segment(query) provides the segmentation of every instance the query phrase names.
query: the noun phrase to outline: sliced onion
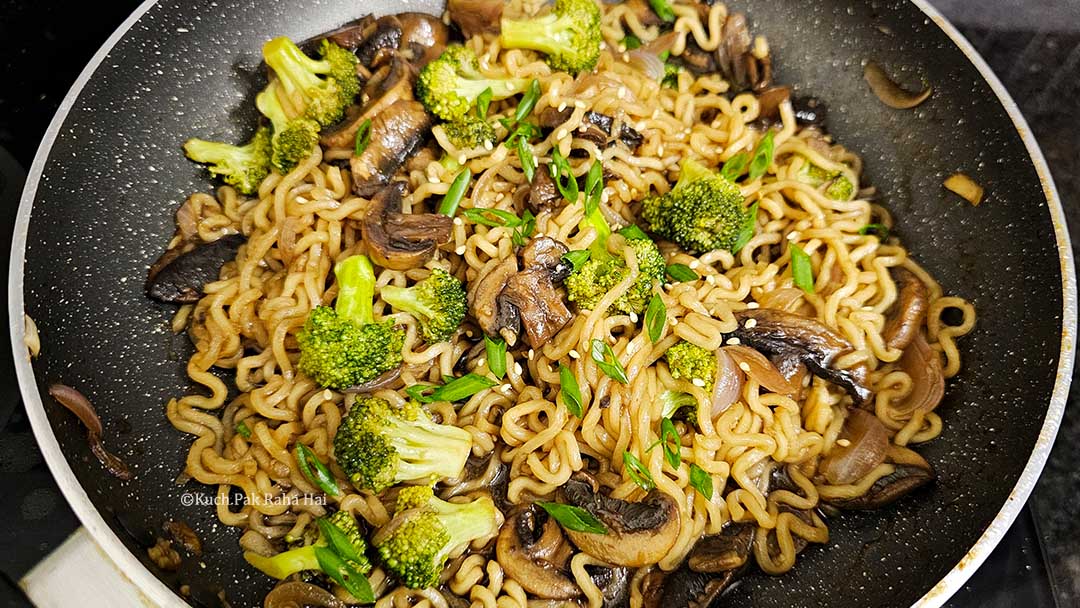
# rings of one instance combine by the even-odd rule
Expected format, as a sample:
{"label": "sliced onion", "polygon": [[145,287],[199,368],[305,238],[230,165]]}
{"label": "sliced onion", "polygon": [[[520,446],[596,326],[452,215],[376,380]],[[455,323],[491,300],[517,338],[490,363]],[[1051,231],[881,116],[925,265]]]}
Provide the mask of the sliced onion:
{"label": "sliced onion", "polygon": [[54,399],[78,417],[88,431],[99,436],[103,433],[102,424],[93,406],[85,396],[77,390],[69,386],[57,383],[50,386],[48,392]]}
{"label": "sliced onion", "polygon": [[193,199],[189,198],[176,210],[175,217],[177,226],[182,241],[186,242],[196,240],[198,233],[198,217],[195,211]]}
{"label": "sliced onion", "polygon": [[727,409],[738,399],[742,389],[742,376],[734,360],[725,352],[723,347],[716,351],[718,366],[717,373],[712,393],[712,417],[715,417]]}
{"label": "sliced onion", "polygon": [[756,299],[761,308],[779,310],[788,312],[792,312],[792,306],[797,302],[802,301],[803,293],[800,289],[794,288],[780,288],[766,293]]}
{"label": "sliced onion", "polygon": [[840,437],[847,445],[836,444],[829,453],[820,462],[819,471],[831,485],[845,485],[852,484],[863,478],[884,462],[889,450],[889,437],[885,428],[875,415],[860,409],[850,409]]}
{"label": "sliced onion", "polygon": [[908,109],[916,107],[928,99],[932,93],[932,88],[928,86],[922,91],[917,93],[906,90],[892,80],[882,67],[873,61],[869,61],[864,68],[864,78],[877,98],[889,107],[896,109]]}
{"label": "sliced onion", "polygon": [[675,31],[671,31],[647,43],[640,48],[656,56],[660,55],[666,51],[671,51],[671,50],[678,38],[679,34]]}
{"label": "sliced onion", "polygon": [[984,189],[965,174],[961,173],[955,173],[948,178],[943,182],[943,186],[947,189],[962,197],[974,206],[978,206],[980,204],[984,194]]}
{"label": "sliced onion", "polygon": [[770,360],[757,350],[743,345],[733,345],[720,348],[735,361],[736,365],[762,386],[772,392],[790,396],[796,394],[798,387],[793,385],[775,366]]}
{"label": "sliced onion", "polygon": [[654,81],[658,81],[662,79],[664,75],[664,64],[657,54],[649,51],[644,48],[639,48],[628,52],[628,62],[631,66],[640,71],[649,79]]}
{"label": "sliced onion", "polygon": [[910,394],[900,402],[891,404],[889,409],[898,420],[909,420],[916,412],[924,414],[932,411],[938,406],[944,395],[944,379],[940,355],[929,346],[923,333],[919,332],[906,349],[898,363],[900,368],[911,377],[912,387]]}
{"label": "sliced onion", "polygon": [[346,608],[346,603],[342,601],[326,590],[314,585],[297,581],[291,581],[278,584],[264,599],[264,608]]}

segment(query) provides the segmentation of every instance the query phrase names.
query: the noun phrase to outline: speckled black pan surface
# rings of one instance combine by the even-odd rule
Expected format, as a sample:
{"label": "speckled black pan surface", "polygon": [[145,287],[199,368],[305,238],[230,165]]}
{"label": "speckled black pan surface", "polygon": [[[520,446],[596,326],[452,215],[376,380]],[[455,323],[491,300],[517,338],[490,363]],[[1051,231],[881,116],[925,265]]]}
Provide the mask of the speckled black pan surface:
{"label": "speckled black pan surface", "polygon": [[[830,521],[831,544],[806,550],[793,572],[781,577],[751,576],[722,602],[727,606],[909,606],[959,562],[1004,504],[1034,446],[1053,387],[1062,327],[1061,277],[1052,224],[1041,182],[1009,117],[976,70],[942,31],[914,6],[903,2],[848,3],[835,0],[733,0],[729,6],[751,16],[755,32],[767,35],[778,69],[778,80],[827,100],[830,131],[845,145],[864,154],[867,181],[878,186],[907,246],[949,292],[973,300],[980,316],[976,330],[959,344],[966,360],[963,373],[950,383],[943,406],[945,432],[920,450],[939,472],[939,482],[886,511],[842,516]],[[261,42],[279,33],[302,39],[370,11],[381,13],[438,8],[442,3],[336,0],[285,2],[164,0],[149,10],[108,55],[78,98],[50,152],[33,209],[26,266],[26,307],[42,331],[44,352],[34,365],[43,395],[49,382],[65,382],[89,395],[105,422],[107,444],[134,468],[135,479],[124,483],[107,476],[87,449],[83,431],[74,418],[47,397],[44,401],[59,441],[82,485],[118,535],[146,563],[145,549],[167,519],[184,519],[203,537],[202,560],[188,560],[178,573],[157,573],[170,586],[190,585],[193,604],[217,605],[221,589],[234,607],[259,605],[271,582],[242,563],[235,530],[219,525],[212,506],[183,506],[182,494],[211,497],[216,488],[176,485],[191,438],[174,430],[163,415],[167,400],[190,389],[183,370],[190,344],[167,329],[173,309],[148,300],[141,289],[148,265],[161,253],[173,230],[172,212],[190,192],[212,188],[201,168],[185,160],[179,146],[187,136],[240,141],[250,132],[254,118],[251,93],[259,84],[254,72]],[[861,62],[871,57],[916,87],[923,77],[936,87],[932,99],[913,111],[888,110],[871,95],[861,78]],[[976,209],[942,190],[941,180],[953,171],[965,171],[988,190],[988,198]]]}

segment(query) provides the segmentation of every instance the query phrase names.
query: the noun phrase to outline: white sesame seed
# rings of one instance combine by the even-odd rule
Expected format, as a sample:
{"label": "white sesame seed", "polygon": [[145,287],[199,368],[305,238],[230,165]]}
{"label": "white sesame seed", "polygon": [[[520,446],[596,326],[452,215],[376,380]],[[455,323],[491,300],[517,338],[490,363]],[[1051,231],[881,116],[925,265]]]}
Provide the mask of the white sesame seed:
{"label": "white sesame seed", "polygon": [[484,142],[484,146],[486,150],[492,150],[494,146],[493,144],[490,140]]}
{"label": "white sesame seed", "polygon": [[567,130],[564,127],[563,129],[559,129],[556,134],[556,139],[559,140],[564,139],[568,134]]}
{"label": "white sesame seed", "polygon": [[505,194],[503,193],[499,193],[495,198],[496,203],[501,201],[505,198]]}
{"label": "white sesame seed", "polygon": [[520,376],[523,372],[523,369],[520,363],[515,363],[514,370],[516,375]]}
{"label": "white sesame seed", "polygon": [[708,284],[713,285],[715,285],[716,281],[715,277],[714,276],[710,274],[705,276],[705,280]]}
{"label": "white sesame seed", "polygon": [[629,317],[632,323],[637,323],[639,319],[638,314],[634,312],[629,313]]}
{"label": "white sesame seed", "polygon": [[848,439],[845,439],[841,438],[836,441],[836,444],[842,447],[848,447],[852,444],[851,443]]}
{"label": "white sesame seed", "polygon": [[333,394],[331,390],[328,389],[324,391],[323,395],[323,399],[327,401],[331,400],[333,398]]}
{"label": "white sesame seed", "polygon": [[603,191],[601,195],[601,201],[605,203],[607,203],[608,202],[610,197],[606,191]]}
{"label": "white sesame seed", "polygon": [[691,261],[689,265],[688,265],[690,269],[695,269],[699,267],[700,265],[700,261],[696,259],[695,259]]}
{"label": "white sesame seed", "polygon": [[628,94],[628,89],[624,86],[620,86],[618,90],[618,95],[621,97],[626,97]]}
{"label": "white sesame seed", "polygon": [[533,359],[535,355],[535,350],[530,348],[527,353],[527,356],[529,360]]}
{"label": "white sesame seed", "polygon": [[645,129],[646,128],[646,124],[643,120],[642,122],[638,122],[635,126],[635,130],[641,131]]}
{"label": "white sesame seed", "polygon": [[512,385],[508,383],[504,383],[500,388],[504,390],[508,391],[512,389]]}
{"label": "white sesame seed", "polygon": [[464,245],[460,246],[455,249],[455,253],[458,255],[464,255],[466,251],[466,247]]}
{"label": "white sesame seed", "polygon": [[679,320],[676,318],[672,318],[671,321],[671,325],[674,326],[678,325],[679,324]]}
{"label": "white sesame seed", "polygon": [[513,91],[514,87],[514,85],[510,80],[506,81],[504,85],[507,91]]}
{"label": "white sesame seed", "polygon": [[465,334],[466,336],[471,338],[474,334],[472,330],[466,330]]}
{"label": "white sesame seed", "polygon": [[664,147],[661,143],[659,146],[658,144],[657,152],[659,156],[663,156],[664,154]]}
{"label": "white sesame seed", "polygon": [[477,362],[477,366],[480,367],[484,366],[487,362],[486,358],[481,357]]}
{"label": "white sesame seed", "polygon": [[441,181],[439,177],[436,175],[433,174],[429,175],[429,181],[432,183],[440,183]]}
{"label": "white sesame seed", "polygon": [[300,204],[305,204],[309,202],[307,198],[301,196],[297,196],[294,201]]}
{"label": "white sesame seed", "polygon": [[545,236],[543,232],[541,232],[537,231],[533,236],[535,238],[541,238]]}
{"label": "white sesame seed", "polygon": [[564,111],[566,109],[567,105],[565,102],[561,102],[557,108],[557,111],[560,112]]}
{"label": "white sesame seed", "polygon": [[453,221],[454,224],[459,226],[463,225],[463,221],[461,217],[455,217]]}
{"label": "white sesame seed", "polygon": [[467,160],[466,156],[464,154],[460,154],[458,158],[458,163],[461,164],[465,164]]}
{"label": "white sesame seed", "polygon": [[624,50],[622,53],[622,60],[625,62],[629,62],[629,57],[628,53]]}
{"label": "white sesame seed", "polygon": [[751,329],[757,326],[757,320],[754,318],[750,318],[745,322],[744,327],[747,329]]}
{"label": "white sesame seed", "polygon": [[575,349],[571,349],[568,354],[572,359],[576,359],[580,358],[580,356],[579,352]]}
{"label": "white sesame seed", "polygon": [[799,233],[794,231],[788,234],[786,238],[793,241],[798,239],[799,237]]}
{"label": "white sesame seed", "polygon": [[574,104],[576,108],[583,109],[587,107],[587,105],[584,101],[578,100],[574,100]]}
{"label": "white sesame seed", "polygon": [[691,383],[698,387],[702,387],[703,388],[706,384],[704,380],[700,378],[693,378]]}
{"label": "white sesame seed", "polygon": [[760,308],[760,304],[756,302],[751,302],[747,303],[747,308],[750,309],[756,309]]}
{"label": "white sesame seed", "polygon": [[731,345],[737,345],[741,344],[741,340],[737,337],[732,337],[727,340],[726,344]]}
{"label": "white sesame seed", "polygon": [[551,86],[550,90],[549,95],[553,98],[557,96],[559,91],[558,84],[555,84]]}
{"label": "white sesame seed", "polygon": [[607,48],[607,43],[602,41],[600,44],[600,49],[603,50]]}
{"label": "white sesame seed", "polygon": [[748,363],[744,361],[739,363],[739,368],[745,372],[750,372],[751,369],[749,364]]}

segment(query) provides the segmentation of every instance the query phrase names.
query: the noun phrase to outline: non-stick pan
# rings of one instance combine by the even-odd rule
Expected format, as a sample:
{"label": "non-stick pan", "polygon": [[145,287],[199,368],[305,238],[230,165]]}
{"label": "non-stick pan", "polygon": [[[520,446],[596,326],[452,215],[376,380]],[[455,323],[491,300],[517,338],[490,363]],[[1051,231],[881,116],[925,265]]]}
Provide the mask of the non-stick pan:
{"label": "non-stick pan", "polygon": [[[827,102],[829,131],[866,160],[866,180],[879,188],[908,248],[948,290],[975,302],[979,324],[960,344],[966,365],[950,384],[943,404],[944,432],[920,450],[940,474],[936,484],[883,511],[845,514],[830,521],[831,543],[804,551],[792,572],[780,577],[750,575],[722,604],[795,607],[940,605],[990,553],[1024,503],[1047,457],[1061,417],[1073,362],[1076,306],[1075,276],[1062,211],[1044,160],[1014,103],[974,50],[939,14],[923,1],[732,0],[729,8],[749,14],[755,32],[768,36],[779,80]],[[176,484],[191,438],[173,429],[163,414],[166,400],[191,390],[183,369],[192,346],[167,328],[173,309],[145,298],[142,279],[173,231],[173,211],[190,192],[211,189],[202,168],[185,160],[179,146],[188,136],[237,141],[250,130],[260,42],[279,34],[302,39],[369,12],[441,11],[442,0],[301,0],[149,0],[100,49],[66,98],[40,146],[25,189],[13,245],[9,302],[18,375],[29,414],[48,463],[73,507],[101,547],[152,600],[176,604],[182,584],[192,605],[258,606],[272,582],[242,562],[237,530],[220,525],[209,501],[213,488]],[[91,454],[77,419],[48,397],[45,388],[54,381],[72,385],[90,397],[104,420],[106,441],[133,468],[134,478],[124,483],[108,475]],[[161,572],[148,561],[146,549],[170,519],[186,521],[202,537],[204,553],[175,572]],[[929,101],[913,110],[889,110],[872,95],[862,78],[862,64],[871,58],[914,88],[923,80],[935,89]],[[942,190],[943,177],[960,170],[985,187],[988,195],[977,208]],[[23,311],[36,319],[44,345],[40,357],[30,362],[23,345]]]}

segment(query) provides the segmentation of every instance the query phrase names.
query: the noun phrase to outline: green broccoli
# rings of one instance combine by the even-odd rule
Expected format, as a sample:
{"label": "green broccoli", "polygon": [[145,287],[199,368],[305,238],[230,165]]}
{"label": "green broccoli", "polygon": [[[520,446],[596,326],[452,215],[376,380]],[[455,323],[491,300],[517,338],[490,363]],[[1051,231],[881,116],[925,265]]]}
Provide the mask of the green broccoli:
{"label": "green broccoli", "polygon": [[[243,557],[247,562],[267,575],[277,579],[283,579],[293,574],[306,571],[315,571],[329,573],[324,571],[317,556],[318,549],[327,547],[332,543],[320,532],[318,539],[313,543],[302,546],[267,557],[248,551],[244,552]],[[338,555],[362,576],[371,570],[371,564],[366,555],[367,546],[356,520],[348,511],[337,511],[325,520],[344,533],[349,546],[344,548],[349,555]]]}
{"label": "green broccoli", "polygon": [[731,249],[737,241],[745,219],[742,196],[739,187],[695,161],[688,159],[683,161],[680,177],[673,189],[665,194],[646,198],[642,205],[641,215],[651,231],[660,236],[678,244],[689,253],[698,254],[717,249]]}
{"label": "green broccoli", "polygon": [[264,44],[262,51],[264,61],[273,70],[284,94],[305,116],[326,127],[339,121],[360,90],[360,84],[356,71],[357,59],[354,54],[327,40],[323,40],[320,49],[321,61],[309,57],[294,43],[286,37],[278,37]]}
{"label": "green broccoli", "polygon": [[477,56],[470,48],[451,43],[441,55],[421,70],[416,81],[416,96],[430,112],[447,121],[461,120],[474,106],[478,97],[488,88],[492,91],[492,100],[504,99],[526,91],[532,79],[518,78],[491,78],[481,73]]}
{"label": "green broccoli", "polygon": [[[602,298],[617,284],[623,280],[629,270],[624,257],[612,255],[608,250],[607,244],[612,232],[600,210],[596,209],[583,219],[578,229],[584,230],[592,226],[598,233],[590,248],[590,258],[569,276],[564,283],[568,292],[568,299],[584,309],[594,309]],[[620,233],[626,238],[626,246],[634,251],[639,269],[639,276],[631,287],[610,306],[609,313],[616,312],[639,314],[645,310],[652,295],[654,285],[663,280],[666,267],[663,256],[655,244],[638,230],[623,229]]]}
{"label": "green broccoli", "polygon": [[340,390],[367,382],[401,365],[404,331],[396,327],[392,320],[376,322],[373,316],[375,277],[371,263],[366,257],[357,255],[338,263],[335,269],[339,290],[334,307],[318,306],[312,310],[297,338],[301,353],[298,365],[299,370],[323,386]]}
{"label": "green broccoli", "polygon": [[686,341],[681,340],[667,350],[665,354],[672,377],[676,379],[685,379],[702,388],[707,392],[712,390],[718,366],[715,353]]}
{"label": "green broccoli", "polygon": [[660,394],[659,398],[662,404],[662,418],[674,419],[680,417],[696,427],[697,424],[697,414],[698,402],[694,396],[685,392],[671,390],[667,390]]}
{"label": "green broccoli", "polygon": [[289,118],[278,96],[279,87],[271,84],[256,96],[256,105],[260,112],[270,120],[273,129],[272,144],[272,165],[284,174],[291,170],[302,160],[308,157],[313,149],[318,144],[319,126],[316,121],[303,117]]}
{"label": "green broccoli", "polygon": [[340,426],[334,439],[334,458],[357,488],[380,492],[390,486],[402,482],[427,481],[434,477],[456,477],[461,474],[472,447],[472,438],[469,432],[456,426],[439,424],[432,421],[417,402],[409,401],[401,408],[396,408],[384,399],[370,396],[360,396],[354,402]]}
{"label": "green broccoli", "polygon": [[827,184],[824,193],[828,198],[839,201],[850,201],[854,195],[854,186],[850,180],[840,172],[829,172],[822,168],[807,161],[798,174],[797,179],[812,186],[817,187]]}
{"label": "green broccoli", "polygon": [[471,113],[468,113],[464,116],[451,122],[444,123],[443,128],[451,143],[459,149],[475,149],[489,145],[493,147],[497,139],[497,135],[492,125],[487,120],[482,119]]}
{"label": "green broccoli", "polygon": [[[422,589],[438,584],[446,560],[456,550],[476,539],[493,536],[497,531],[497,511],[492,500],[485,496],[468,503],[450,503],[433,496],[429,488],[415,491],[404,503],[411,508],[397,512],[390,522],[376,532],[372,541],[385,568],[409,588]],[[423,494],[427,494],[427,499],[423,500]]]}
{"label": "green broccoli", "polygon": [[270,170],[272,150],[270,130],[261,126],[246,145],[238,146],[193,138],[186,141],[183,147],[187,156],[193,161],[211,165],[207,168],[213,175],[222,177],[226,183],[232,186],[245,195],[251,195],[257,192],[259,186]]}
{"label": "green broccoli", "polygon": [[598,5],[592,0],[555,0],[551,14],[540,17],[522,20],[502,19],[500,43],[505,48],[524,48],[546,53],[549,65],[554,69],[574,73],[593,70],[598,61],[602,36],[600,28],[601,14]]}
{"label": "green broccoli", "polygon": [[420,322],[422,336],[427,343],[435,343],[449,340],[460,326],[466,313],[466,294],[460,280],[444,270],[436,268],[426,279],[409,288],[388,285],[382,288],[381,293],[383,300],[395,308],[410,313]]}

